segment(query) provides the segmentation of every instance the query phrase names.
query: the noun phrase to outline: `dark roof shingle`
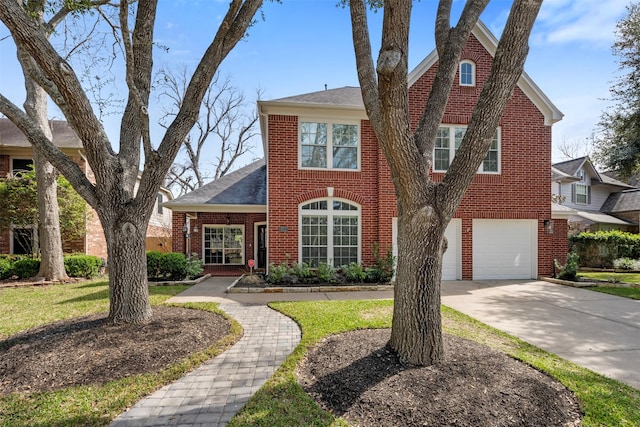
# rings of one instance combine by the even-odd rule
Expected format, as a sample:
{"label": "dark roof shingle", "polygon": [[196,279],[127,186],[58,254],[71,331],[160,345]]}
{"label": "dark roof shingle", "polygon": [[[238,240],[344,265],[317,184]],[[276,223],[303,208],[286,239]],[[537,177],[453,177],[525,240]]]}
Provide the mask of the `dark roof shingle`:
{"label": "dark roof shingle", "polygon": [[166,206],[170,208],[174,206],[185,205],[266,205],[266,167],[264,159],[261,159],[211,182],[191,192],[164,204]]}
{"label": "dark roof shingle", "polygon": [[[81,141],[73,130],[66,121],[58,120],[49,120],[52,129],[53,139],[53,144],[60,148],[75,148],[80,149],[83,147]],[[0,118],[0,146],[11,147],[32,147],[23,132],[8,119],[4,118]]]}

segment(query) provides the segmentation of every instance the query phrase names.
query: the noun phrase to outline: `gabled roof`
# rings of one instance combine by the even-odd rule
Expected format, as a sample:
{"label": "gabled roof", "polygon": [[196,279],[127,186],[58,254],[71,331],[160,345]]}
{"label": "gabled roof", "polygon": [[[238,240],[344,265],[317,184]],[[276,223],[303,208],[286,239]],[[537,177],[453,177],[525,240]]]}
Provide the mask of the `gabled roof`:
{"label": "gabled roof", "polygon": [[557,168],[552,165],[551,170],[551,177],[553,181],[578,181],[581,179],[577,177],[564,172]]}
{"label": "gabled roof", "polygon": [[618,213],[634,211],[640,211],[640,189],[633,189],[615,193],[611,193],[601,208],[601,212],[614,213]]}
{"label": "gabled roof", "polygon": [[[552,179],[571,181],[574,176],[575,178],[577,173],[582,167],[591,171],[591,175],[595,178],[595,182],[592,181],[593,185],[598,183],[627,188],[636,188],[609,176],[598,172],[587,155],[576,159],[569,160],[564,162],[556,163],[552,165]],[[565,178],[557,173],[554,177],[554,169],[570,178]]]}
{"label": "gabled roof", "polygon": [[[73,130],[66,121],[58,120],[49,120],[51,126],[54,145],[60,148],[79,149],[83,148],[81,141]],[[26,137],[23,132],[8,119],[4,118],[0,118],[0,147],[25,148],[31,148],[31,144]]]}
{"label": "gabled roof", "polygon": [[[590,159],[586,156],[554,164],[551,166],[570,176],[576,176],[577,171]],[[589,163],[596,176],[597,172],[593,166]]]}
{"label": "gabled roof", "polygon": [[[550,125],[561,120],[564,115],[551,101],[529,76],[524,71],[517,84],[522,91],[532,102],[544,116],[546,125]],[[498,40],[482,22],[479,19],[472,33],[492,57],[495,57],[498,44]],[[421,76],[437,62],[438,56],[437,51],[434,49],[427,57],[410,72],[408,78],[409,86],[413,85]]]}
{"label": "gabled roof", "polygon": [[211,182],[189,193],[163,204],[164,206],[176,211],[234,211],[237,207],[248,211],[253,207],[255,211],[266,211],[266,168],[264,159],[261,159]]}

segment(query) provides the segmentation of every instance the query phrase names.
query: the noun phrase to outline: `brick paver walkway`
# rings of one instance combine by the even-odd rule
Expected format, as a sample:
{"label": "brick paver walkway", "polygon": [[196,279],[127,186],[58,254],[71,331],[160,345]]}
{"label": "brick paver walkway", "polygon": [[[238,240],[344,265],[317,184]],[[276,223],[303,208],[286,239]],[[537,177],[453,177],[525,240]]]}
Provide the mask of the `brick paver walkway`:
{"label": "brick paver walkway", "polygon": [[228,350],[177,381],[164,387],[141,401],[128,411],[122,414],[111,423],[110,427],[175,426],[205,426],[209,427],[224,426],[233,416],[267,380],[299,343],[301,335],[298,325],[287,317],[263,305],[244,305],[228,301],[220,304],[220,308],[240,323],[244,329],[244,336]]}

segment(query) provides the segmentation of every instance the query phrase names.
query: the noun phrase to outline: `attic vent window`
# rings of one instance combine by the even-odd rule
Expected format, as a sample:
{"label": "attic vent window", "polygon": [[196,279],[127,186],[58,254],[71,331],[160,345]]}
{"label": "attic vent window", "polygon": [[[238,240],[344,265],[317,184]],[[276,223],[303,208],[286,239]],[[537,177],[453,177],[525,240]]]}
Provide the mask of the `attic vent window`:
{"label": "attic vent window", "polygon": [[471,61],[465,60],[460,63],[459,73],[460,81],[460,86],[475,86],[475,64]]}

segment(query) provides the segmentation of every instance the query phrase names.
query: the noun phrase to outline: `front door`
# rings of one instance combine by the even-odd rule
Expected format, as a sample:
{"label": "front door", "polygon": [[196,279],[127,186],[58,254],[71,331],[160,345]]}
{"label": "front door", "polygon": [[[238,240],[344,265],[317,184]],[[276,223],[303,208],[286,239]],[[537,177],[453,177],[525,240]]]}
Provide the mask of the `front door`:
{"label": "front door", "polygon": [[261,269],[266,269],[267,251],[266,226],[267,225],[257,225],[257,262],[256,268]]}

